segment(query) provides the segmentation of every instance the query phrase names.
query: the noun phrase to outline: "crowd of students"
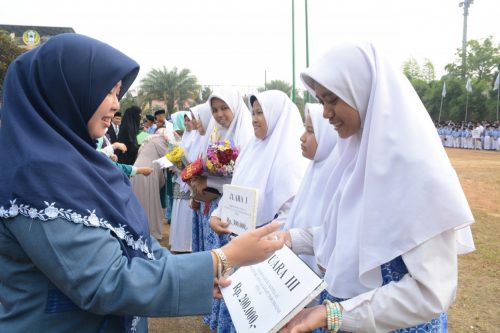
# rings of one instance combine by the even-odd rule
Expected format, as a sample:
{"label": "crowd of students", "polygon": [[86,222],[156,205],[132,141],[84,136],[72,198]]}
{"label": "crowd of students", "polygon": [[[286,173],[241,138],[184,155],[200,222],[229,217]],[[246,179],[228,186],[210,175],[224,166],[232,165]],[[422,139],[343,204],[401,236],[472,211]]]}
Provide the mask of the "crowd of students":
{"label": "crowd of students", "polygon": [[[304,85],[320,104],[307,104],[304,121],[290,97],[279,91],[266,91],[250,96],[248,106],[236,89],[219,89],[206,102],[166,120],[164,111],[158,112],[154,131],[139,145],[136,125],[140,122],[137,112],[131,112],[129,130],[120,125],[117,138],[126,137],[137,156],[132,165],[153,168],[149,176],[137,175],[130,180],[110,162],[109,158],[96,151],[96,141],[104,136],[119,108],[119,101],[138,74],[138,63],[108,45],[82,35],[70,34],[54,37],[42,46],[19,57],[10,67],[5,82],[3,123],[0,129],[0,196],[0,263],[0,331],[29,331],[34,328],[54,332],[148,332],[145,317],[205,314],[204,321],[212,330],[223,333],[235,330],[219,289],[230,285],[227,275],[235,268],[260,262],[286,244],[328,282],[319,302],[304,309],[279,332],[308,332],[314,330],[336,332],[447,332],[447,309],[453,303],[457,288],[457,255],[475,250],[470,227],[474,220],[463,191],[430,118],[414,89],[404,75],[369,43],[336,45],[300,75]],[[239,151],[233,171],[222,175],[205,172],[183,183],[179,170],[170,171],[172,185],[171,250],[190,253],[173,255],[160,245],[164,215],[160,190],[168,181],[168,175],[153,161],[169,152],[174,142],[182,146],[190,163],[200,158],[208,165],[211,147],[224,142]],[[225,184],[256,188],[259,194],[256,229],[231,239],[226,221],[220,219],[219,206]],[[20,132],[28,121],[38,130]],[[154,126],[149,118],[146,132]]]}
{"label": "crowd of students", "polygon": [[443,146],[449,148],[458,148],[480,150],[500,151],[500,124],[498,121],[492,122],[483,121],[483,122],[472,123],[472,122],[456,124],[450,121],[436,125],[437,131],[441,139]]}

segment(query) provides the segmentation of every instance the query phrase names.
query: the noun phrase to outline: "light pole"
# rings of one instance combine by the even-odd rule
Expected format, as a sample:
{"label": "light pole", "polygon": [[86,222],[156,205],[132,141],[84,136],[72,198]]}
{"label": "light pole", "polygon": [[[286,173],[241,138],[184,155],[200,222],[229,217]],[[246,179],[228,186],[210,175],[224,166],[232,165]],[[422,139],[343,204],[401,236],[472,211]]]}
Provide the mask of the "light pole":
{"label": "light pole", "polygon": [[[309,66],[309,49],[308,30],[308,0],[305,0],[305,23],[306,51],[306,68],[310,67]],[[304,96],[305,98],[305,102],[308,103],[309,101],[309,94],[307,90],[306,91]]]}
{"label": "light pole", "polygon": [[295,29],[294,25],[295,25],[294,15],[295,11],[294,0],[292,0],[292,76],[293,74],[292,81],[292,95],[291,97],[293,102],[295,103],[296,98],[295,87]]}
{"label": "light pole", "polygon": [[471,4],[473,4],[474,0],[463,0],[465,1],[459,3],[459,7],[463,7],[464,8],[464,12],[463,14],[464,18],[463,25],[463,32],[462,51],[462,78],[465,79],[466,75],[466,58],[467,36],[467,17],[469,13],[468,9]]}

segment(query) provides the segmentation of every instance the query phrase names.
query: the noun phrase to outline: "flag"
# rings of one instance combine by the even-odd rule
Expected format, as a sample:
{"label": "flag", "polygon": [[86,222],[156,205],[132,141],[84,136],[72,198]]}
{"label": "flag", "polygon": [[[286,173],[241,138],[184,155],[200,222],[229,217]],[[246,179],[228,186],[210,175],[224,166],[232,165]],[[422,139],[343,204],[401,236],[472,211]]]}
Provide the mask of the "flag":
{"label": "flag", "polygon": [[444,98],[446,95],[446,85],[444,81],[442,91],[442,97]]}
{"label": "flag", "polygon": [[467,80],[466,86],[466,90],[469,92],[472,92],[472,84],[470,78]]}
{"label": "flag", "polygon": [[493,90],[495,90],[499,89],[500,81],[500,71],[497,75],[496,79],[494,83],[494,87]]}

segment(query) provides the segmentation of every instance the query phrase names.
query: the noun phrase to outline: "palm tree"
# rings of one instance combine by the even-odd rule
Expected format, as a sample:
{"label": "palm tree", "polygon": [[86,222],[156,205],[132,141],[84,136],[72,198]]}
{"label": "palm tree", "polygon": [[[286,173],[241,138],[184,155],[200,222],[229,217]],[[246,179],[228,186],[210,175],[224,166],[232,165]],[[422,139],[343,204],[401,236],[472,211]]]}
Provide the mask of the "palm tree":
{"label": "palm tree", "polygon": [[179,71],[175,66],[170,72],[164,65],[163,69],[152,69],[141,81],[141,85],[140,89],[144,97],[148,100],[152,100],[157,99],[165,102],[167,106],[167,112],[172,113],[178,109],[178,105],[183,105],[185,101],[194,98],[198,95],[200,88],[197,82],[197,78],[193,75],[189,69],[183,69]]}

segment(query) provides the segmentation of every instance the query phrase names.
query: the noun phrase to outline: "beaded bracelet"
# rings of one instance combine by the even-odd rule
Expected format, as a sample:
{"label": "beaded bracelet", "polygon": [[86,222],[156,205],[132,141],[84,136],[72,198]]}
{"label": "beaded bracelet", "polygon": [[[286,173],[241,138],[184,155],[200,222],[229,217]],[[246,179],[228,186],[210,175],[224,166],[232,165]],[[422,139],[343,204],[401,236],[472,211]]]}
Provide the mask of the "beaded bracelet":
{"label": "beaded bracelet", "polygon": [[337,302],[332,302],[328,300],[324,300],[323,303],[326,307],[327,311],[327,329],[331,332],[338,332],[340,328],[342,321],[342,309],[339,303]]}

